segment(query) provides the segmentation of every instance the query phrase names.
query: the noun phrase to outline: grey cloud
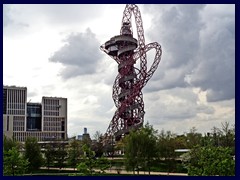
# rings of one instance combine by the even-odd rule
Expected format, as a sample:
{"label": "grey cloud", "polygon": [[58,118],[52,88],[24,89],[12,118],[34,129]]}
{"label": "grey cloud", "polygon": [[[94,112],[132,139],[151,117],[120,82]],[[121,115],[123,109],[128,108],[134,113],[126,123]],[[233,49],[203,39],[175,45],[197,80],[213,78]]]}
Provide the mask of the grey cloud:
{"label": "grey cloud", "polygon": [[54,94],[54,90],[56,89],[56,86],[51,84],[50,85],[46,85],[42,86],[42,90],[41,88],[42,93],[41,91],[42,96],[56,96],[56,94]]}
{"label": "grey cloud", "polygon": [[50,25],[58,25],[63,24],[63,25],[75,23],[77,22],[82,23],[86,22],[94,18],[95,18],[104,11],[105,6],[103,5],[99,5],[77,4],[14,4],[10,6],[13,7],[14,11],[12,11],[12,16],[17,20],[25,24],[29,24],[29,23],[33,24],[38,23],[44,23]]}
{"label": "grey cloud", "polygon": [[34,91],[27,92],[29,93],[27,94],[28,98],[30,98],[34,97],[38,95],[36,88]]}
{"label": "grey cloud", "polygon": [[10,4],[3,4],[3,32],[4,36],[11,36],[11,38],[15,36],[13,35],[19,35],[23,33],[28,33],[27,31],[29,27],[29,24],[21,20],[19,22],[18,18],[21,13],[18,12],[14,7],[14,5]]}
{"label": "grey cloud", "polygon": [[199,105],[197,105],[196,110],[196,112],[200,113],[209,114],[213,114],[215,111],[213,107],[201,104]]}
{"label": "grey cloud", "polygon": [[[162,47],[163,52],[162,59],[160,63],[158,68],[153,77],[154,82],[149,81],[149,88],[146,89],[149,91],[155,91],[161,89],[169,89],[177,87],[186,87],[186,83],[184,79],[186,75],[190,73],[192,69],[197,62],[194,59],[199,48],[200,44],[199,39],[200,31],[202,27],[202,24],[200,20],[200,13],[204,6],[205,5],[152,5],[144,10],[153,16],[151,28],[144,35],[149,36],[151,41],[156,41],[160,43]],[[153,87],[152,84],[156,84]],[[155,14],[151,14],[155,12]],[[151,85],[153,88],[152,90]]]}
{"label": "grey cloud", "polygon": [[168,90],[163,90],[145,94],[144,97],[146,110],[145,108],[146,114],[145,119],[148,120],[148,119],[152,121],[157,124],[162,120],[175,121],[175,120],[182,121],[183,121],[187,119],[194,119],[199,115],[197,114],[201,113],[209,115],[213,114],[215,112],[214,108],[210,105],[200,104],[197,103],[198,99],[198,95],[192,92],[191,88],[173,88]]}
{"label": "grey cloud", "polygon": [[63,64],[64,65],[64,69],[62,71],[60,75],[64,78],[66,79],[80,75],[89,74],[96,72],[97,68],[97,65],[101,56],[98,45],[100,44],[96,38],[94,33],[92,33],[90,29],[87,29],[86,32],[82,33],[72,34],[65,39],[65,45],[55,52],[52,57],[48,58],[52,62],[58,62]]}
{"label": "grey cloud", "polygon": [[[176,87],[185,87],[187,86],[198,87],[207,92],[207,100],[210,102],[235,98],[235,68],[235,21],[234,16],[235,14],[233,5],[167,5],[153,5],[144,9],[149,14],[156,12],[153,16],[151,29],[144,34],[149,36],[152,41],[157,41],[162,45],[163,53],[162,60],[157,71],[155,73],[153,77],[154,81],[149,80],[149,87],[146,87],[146,91],[156,91],[160,89],[168,89]],[[189,85],[184,78],[189,75],[190,83]],[[223,9],[227,7],[227,11]]]}
{"label": "grey cloud", "polygon": [[100,5],[78,4],[51,4],[45,5],[47,4],[42,4],[40,5],[28,5],[31,7],[38,13],[42,16],[47,17],[45,20],[51,24],[69,24],[79,22],[83,23],[88,21],[94,18],[98,17],[98,15],[102,13],[104,9],[104,5]]}
{"label": "grey cloud", "polygon": [[207,101],[211,102],[223,100],[227,100],[235,98],[235,24],[234,13],[228,14],[224,16],[219,16],[217,12],[215,15],[213,13],[208,19],[208,25],[202,33],[201,50],[198,57],[200,61],[199,66],[196,67],[192,74],[191,79],[191,84],[198,87],[207,92]]}
{"label": "grey cloud", "polygon": [[10,9],[9,5],[3,4],[3,27],[5,27],[12,22],[12,19],[10,17]]}
{"label": "grey cloud", "polygon": [[98,18],[98,16],[104,12],[105,6],[103,5],[74,4],[12,4],[10,5],[6,5],[6,9],[4,6],[4,12],[3,16],[4,20],[4,26],[8,28],[6,31],[4,27],[4,36],[5,35],[10,36],[17,35],[21,35],[27,33],[31,33],[33,29],[33,31],[39,30],[46,27],[51,27],[55,29],[61,27],[59,28],[64,28],[67,24],[69,29],[74,28],[74,29],[79,28],[80,25],[83,26],[92,20]]}
{"label": "grey cloud", "polygon": [[[200,11],[205,7],[202,5],[177,5],[173,6],[170,6],[170,8],[165,9],[162,14],[158,13],[155,17],[152,22],[152,28],[149,33],[151,40],[157,41],[161,44],[164,51],[170,53],[166,63],[166,68],[178,68],[185,65],[194,58],[197,51],[199,47],[199,34],[201,29],[203,25],[200,21]],[[162,9],[160,5],[154,8],[160,9],[157,12]]]}

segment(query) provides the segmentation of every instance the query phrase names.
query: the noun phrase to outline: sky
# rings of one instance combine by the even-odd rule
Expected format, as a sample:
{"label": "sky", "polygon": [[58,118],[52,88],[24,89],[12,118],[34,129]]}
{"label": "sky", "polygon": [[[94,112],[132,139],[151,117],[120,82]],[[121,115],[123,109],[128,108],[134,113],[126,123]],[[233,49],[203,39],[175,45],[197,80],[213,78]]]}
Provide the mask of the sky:
{"label": "sky", "polygon": [[[121,23],[125,4],[119,4],[39,4],[3,4],[3,85],[27,87],[27,102],[41,102],[42,96],[64,97],[68,99],[68,137],[82,134],[85,126],[92,138],[97,130],[104,134],[107,129],[116,109],[112,97],[112,87],[117,74],[117,63],[98,48],[112,37],[120,34]],[[162,129],[178,134],[182,134],[190,131],[194,126],[201,133],[210,132],[213,127],[221,127],[221,123],[228,122],[233,126],[235,122],[235,4],[229,4],[177,4],[139,4],[144,29],[145,43],[158,42],[162,48],[162,58],[157,70],[142,91],[143,95],[145,112],[144,123],[147,122],[160,132]],[[148,68],[153,61],[154,51],[149,51]],[[136,29],[133,34],[136,39]]]}

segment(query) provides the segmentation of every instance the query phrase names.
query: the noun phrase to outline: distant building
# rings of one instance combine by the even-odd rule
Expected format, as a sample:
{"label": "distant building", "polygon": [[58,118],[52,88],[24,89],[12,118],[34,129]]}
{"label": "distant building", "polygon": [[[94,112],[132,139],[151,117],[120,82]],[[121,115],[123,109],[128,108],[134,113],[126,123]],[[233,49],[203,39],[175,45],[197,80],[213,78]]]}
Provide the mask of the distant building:
{"label": "distant building", "polygon": [[83,136],[82,135],[78,135],[77,138],[77,140],[82,140],[83,138]]}
{"label": "distant building", "polygon": [[55,97],[42,97],[42,103],[27,103],[27,88],[25,87],[7,86],[3,86],[3,129],[6,136],[14,139],[21,142],[25,141],[27,137],[36,137],[38,141],[57,140],[67,140],[67,98]]}
{"label": "distant building", "polygon": [[77,140],[87,140],[91,141],[91,139],[89,133],[87,133],[87,129],[85,126],[84,131],[85,132],[81,135],[78,135],[77,138]]}

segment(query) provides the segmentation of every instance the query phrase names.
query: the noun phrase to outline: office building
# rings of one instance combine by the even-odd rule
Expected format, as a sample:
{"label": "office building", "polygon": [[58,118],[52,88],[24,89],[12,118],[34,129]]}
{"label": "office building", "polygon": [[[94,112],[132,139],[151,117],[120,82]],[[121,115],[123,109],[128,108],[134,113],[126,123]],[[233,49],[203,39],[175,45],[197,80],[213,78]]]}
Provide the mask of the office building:
{"label": "office building", "polygon": [[27,103],[27,88],[25,87],[7,86],[3,86],[3,125],[4,135],[5,135],[18,141],[23,142],[25,141],[27,137],[36,137],[38,141],[59,140],[67,140],[67,98],[55,97],[42,97],[42,103]]}

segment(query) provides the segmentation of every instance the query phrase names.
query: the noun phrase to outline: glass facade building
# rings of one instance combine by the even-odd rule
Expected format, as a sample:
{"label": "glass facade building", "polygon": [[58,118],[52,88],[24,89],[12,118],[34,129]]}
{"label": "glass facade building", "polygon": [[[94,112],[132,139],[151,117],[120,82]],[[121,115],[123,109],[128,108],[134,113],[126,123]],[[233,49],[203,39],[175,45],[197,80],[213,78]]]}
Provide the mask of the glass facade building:
{"label": "glass facade building", "polygon": [[40,103],[27,103],[27,131],[41,131],[41,124],[42,114],[42,110],[41,112],[42,107]]}

